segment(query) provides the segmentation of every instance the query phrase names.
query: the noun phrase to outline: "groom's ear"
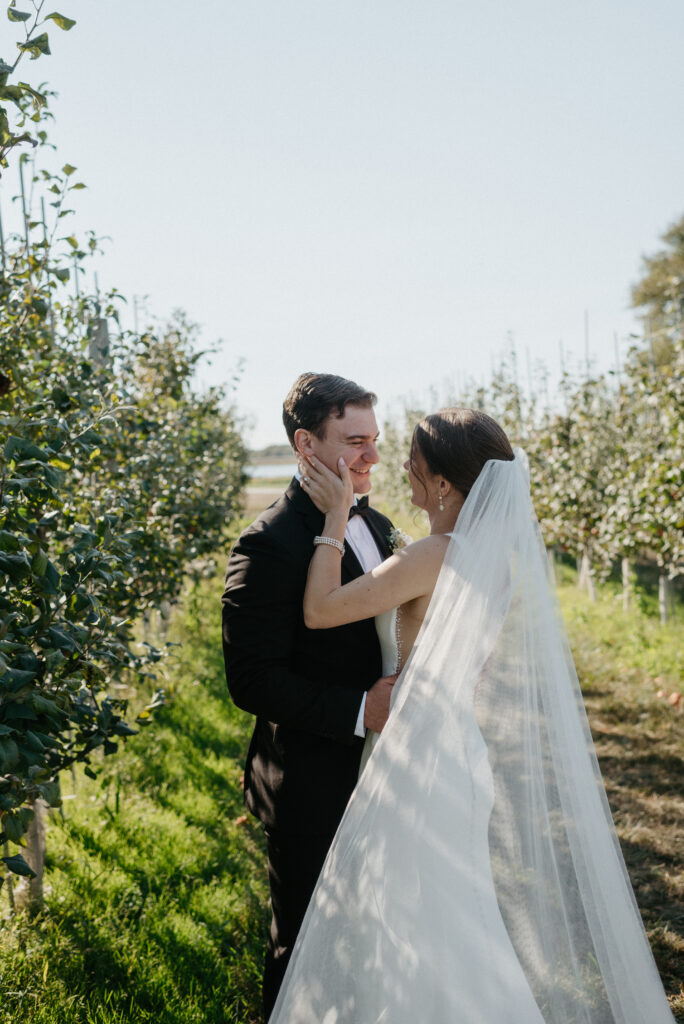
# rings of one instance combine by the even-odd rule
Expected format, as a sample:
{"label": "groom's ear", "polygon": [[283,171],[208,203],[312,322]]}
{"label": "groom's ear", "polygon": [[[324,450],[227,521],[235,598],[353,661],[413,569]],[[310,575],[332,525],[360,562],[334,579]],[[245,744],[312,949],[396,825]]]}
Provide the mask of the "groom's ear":
{"label": "groom's ear", "polygon": [[294,434],[294,442],[297,452],[307,456],[313,454],[313,448],[311,442],[311,435],[309,431],[299,427]]}

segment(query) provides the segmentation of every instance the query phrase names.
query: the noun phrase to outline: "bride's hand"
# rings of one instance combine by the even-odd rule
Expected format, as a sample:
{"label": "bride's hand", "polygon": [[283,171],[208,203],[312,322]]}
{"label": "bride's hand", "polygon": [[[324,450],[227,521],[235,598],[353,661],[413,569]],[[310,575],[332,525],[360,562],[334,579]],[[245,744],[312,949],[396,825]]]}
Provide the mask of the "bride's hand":
{"label": "bride's hand", "polygon": [[338,462],[339,475],[331,471],[318,459],[312,455],[300,460],[301,485],[319,510],[325,514],[337,512],[344,513],[345,519],[354,500],[353,487],[348,467],[341,457]]}

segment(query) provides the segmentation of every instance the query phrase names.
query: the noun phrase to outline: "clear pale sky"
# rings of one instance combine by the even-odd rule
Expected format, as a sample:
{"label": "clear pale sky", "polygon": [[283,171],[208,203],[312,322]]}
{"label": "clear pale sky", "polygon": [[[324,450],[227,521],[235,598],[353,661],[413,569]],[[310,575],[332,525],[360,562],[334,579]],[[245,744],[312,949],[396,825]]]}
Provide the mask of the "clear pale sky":
{"label": "clear pale sky", "polygon": [[[624,352],[636,323],[629,309],[629,288],[639,275],[642,256],[659,248],[659,234],[684,212],[684,3],[680,0],[470,0],[288,0],[168,0],[156,4],[118,0],[61,0],[59,10],[79,22],[69,34],[50,28],[52,56],[24,66],[23,80],[45,80],[59,92],[53,136],[60,161],[75,164],[89,189],[78,194],[78,213],[67,226],[111,236],[98,267],[100,286],[114,285],[129,297],[146,295],[149,311],[162,318],[179,306],[202,325],[204,343],[222,342],[204,381],[228,381],[241,359],[245,361],[236,403],[252,424],[253,445],[284,441],[280,420],[281,400],[299,371],[310,369],[342,373],[379,392],[381,418],[399,398],[470,377],[486,380],[513,331],[524,384],[527,362],[545,361],[557,377],[560,338],[579,364],[584,358],[584,310],[588,310],[592,364],[602,370],[615,364],[614,331]],[[18,31],[5,20],[0,55],[11,55]],[[9,171],[0,186],[3,210],[16,190]]]}

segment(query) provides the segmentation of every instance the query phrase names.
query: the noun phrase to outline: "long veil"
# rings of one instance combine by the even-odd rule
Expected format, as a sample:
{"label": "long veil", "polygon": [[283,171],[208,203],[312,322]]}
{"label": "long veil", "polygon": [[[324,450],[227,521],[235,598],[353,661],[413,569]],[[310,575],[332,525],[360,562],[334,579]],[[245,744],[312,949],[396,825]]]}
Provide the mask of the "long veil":
{"label": "long veil", "polygon": [[270,1024],[669,1024],[673,1022],[626,873],[596,759],[574,667],[531,500],[525,456],[519,449],[513,462],[488,461],[462,509],[417,643],[395,687],[392,713],[348,805],[315,890]]}

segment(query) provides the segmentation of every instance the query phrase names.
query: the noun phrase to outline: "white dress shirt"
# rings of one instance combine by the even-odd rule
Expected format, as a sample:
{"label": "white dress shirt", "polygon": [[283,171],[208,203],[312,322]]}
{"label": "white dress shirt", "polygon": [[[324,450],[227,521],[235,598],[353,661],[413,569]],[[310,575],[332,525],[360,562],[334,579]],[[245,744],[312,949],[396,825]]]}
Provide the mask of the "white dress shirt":
{"label": "white dress shirt", "polygon": [[[345,533],[345,542],[349,544],[365,572],[369,572],[382,563],[383,558],[372,535],[370,530],[362,515],[355,515],[348,521]],[[355,729],[355,735],[364,738],[366,733],[364,723],[365,707],[367,692],[363,692],[362,699]]]}

